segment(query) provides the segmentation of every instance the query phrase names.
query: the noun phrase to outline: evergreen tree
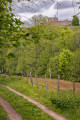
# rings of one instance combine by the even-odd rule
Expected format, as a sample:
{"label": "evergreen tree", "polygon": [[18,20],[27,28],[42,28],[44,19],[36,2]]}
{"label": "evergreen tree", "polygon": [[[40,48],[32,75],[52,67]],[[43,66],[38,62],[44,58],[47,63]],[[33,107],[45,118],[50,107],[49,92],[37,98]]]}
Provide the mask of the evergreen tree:
{"label": "evergreen tree", "polygon": [[79,26],[79,20],[77,16],[73,16],[72,25],[75,26]]}

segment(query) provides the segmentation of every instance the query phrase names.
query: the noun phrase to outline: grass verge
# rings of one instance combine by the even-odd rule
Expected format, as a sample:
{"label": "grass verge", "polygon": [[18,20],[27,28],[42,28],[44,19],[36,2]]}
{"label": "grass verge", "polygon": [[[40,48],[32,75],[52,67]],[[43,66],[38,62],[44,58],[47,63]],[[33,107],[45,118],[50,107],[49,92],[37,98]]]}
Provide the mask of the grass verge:
{"label": "grass verge", "polygon": [[67,92],[57,93],[53,91],[46,92],[45,88],[41,87],[40,89],[37,89],[36,85],[34,85],[32,86],[29,82],[27,85],[27,81],[23,79],[20,77],[21,78],[12,77],[8,78],[10,77],[3,77],[1,74],[0,79],[0,83],[2,83],[11,87],[17,90],[30,97],[37,100],[38,101],[44,104],[48,107],[55,111],[56,112],[60,114],[70,120],[80,120],[80,95],[76,93],[76,94],[71,93]]}
{"label": "grass verge", "polygon": [[7,114],[0,105],[0,120],[8,120]]}

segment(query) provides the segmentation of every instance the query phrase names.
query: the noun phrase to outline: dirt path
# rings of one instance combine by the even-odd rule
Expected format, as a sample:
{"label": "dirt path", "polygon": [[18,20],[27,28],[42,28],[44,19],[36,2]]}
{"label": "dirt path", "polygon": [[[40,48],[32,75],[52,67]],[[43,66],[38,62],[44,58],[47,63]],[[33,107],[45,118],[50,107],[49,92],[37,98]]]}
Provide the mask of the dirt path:
{"label": "dirt path", "polygon": [[1,97],[0,98],[0,103],[3,108],[8,114],[8,116],[9,120],[22,120],[22,118],[20,114],[16,112],[12,106],[11,107],[10,103],[5,100]]}
{"label": "dirt path", "polygon": [[[37,101],[32,99],[29,97],[28,97],[21,93],[13,89],[8,86],[2,85],[3,86],[7,88],[20,96],[21,96],[26,99],[30,102],[34,104],[44,112],[46,113],[56,120],[67,120],[67,119],[61,116],[53,111],[47,107],[46,107],[42,104],[38,102]],[[16,120],[18,120],[17,118]],[[1,85],[1,84],[0,83],[0,85]]]}

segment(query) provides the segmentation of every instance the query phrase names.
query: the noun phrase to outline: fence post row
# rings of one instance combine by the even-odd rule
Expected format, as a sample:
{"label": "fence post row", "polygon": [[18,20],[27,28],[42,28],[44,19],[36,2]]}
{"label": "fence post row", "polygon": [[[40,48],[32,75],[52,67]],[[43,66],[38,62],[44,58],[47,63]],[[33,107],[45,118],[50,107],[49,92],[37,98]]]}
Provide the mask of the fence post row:
{"label": "fence post row", "polygon": [[37,77],[35,73],[35,76],[37,88],[39,88],[38,83]]}
{"label": "fence post row", "polygon": [[58,93],[59,91],[59,87],[60,75],[58,75]]}
{"label": "fence post row", "polygon": [[[58,93],[60,90],[60,73],[58,76],[58,81],[57,86],[58,84],[57,89]],[[37,89],[39,88],[39,83],[38,82],[37,75],[35,73],[35,77]],[[48,91],[48,87],[46,79],[46,74],[44,75],[45,79],[44,77],[45,83],[46,91]],[[2,68],[0,71],[0,73],[4,73],[5,78],[7,74],[7,73],[6,69],[5,72]],[[75,86],[75,81],[73,81],[73,93],[74,93],[76,89]],[[30,72],[30,79],[32,86],[33,84],[33,79],[32,81],[31,70]],[[29,75],[28,73],[26,73],[27,75],[27,83],[29,83],[29,77],[28,79]],[[12,71],[8,70],[8,74],[10,78],[11,74],[10,72]],[[51,70],[49,68],[50,78],[51,80]],[[23,72],[21,70],[21,75],[23,78]],[[16,71],[16,78],[18,74],[17,73]]]}
{"label": "fence post row", "polygon": [[45,76],[45,80],[44,78],[45,81],[46,91],[48,91],[47,83],[46,78],[46,73]]}
{"label": "fence post row", "polygon": [[31,84],[33,85],[32,77],[31,74],[31,70],[30,72],[30,76]]}

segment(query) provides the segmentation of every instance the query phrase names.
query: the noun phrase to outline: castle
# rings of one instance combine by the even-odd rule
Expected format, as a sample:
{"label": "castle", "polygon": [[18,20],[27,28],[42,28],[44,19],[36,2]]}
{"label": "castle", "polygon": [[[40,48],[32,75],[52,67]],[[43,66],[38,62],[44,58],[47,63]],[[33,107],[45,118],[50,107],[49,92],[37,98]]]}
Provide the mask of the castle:
{"label": "castle", "polygon": [[68,19],[61,21],[59,21],[57,17],[52,17],[48,18],[46,20],[42,20],[40,23],[39,20],[36,20],[36,25],[44,24],[48,24],[53,23],[55,25],[64,26],[68,26],[72,24],[72,22],[70,21],[68,21]]}
{"label": "castle", "polygon": [[67,24],[67,26],[71,24],[71,21],[67,21],[69,20],[67,19],[63,21],[58,21],[58,18],[56,17],[51,17],[53,18],[48,18],[48,23],[54,23],[55,25],[66,26]]}

